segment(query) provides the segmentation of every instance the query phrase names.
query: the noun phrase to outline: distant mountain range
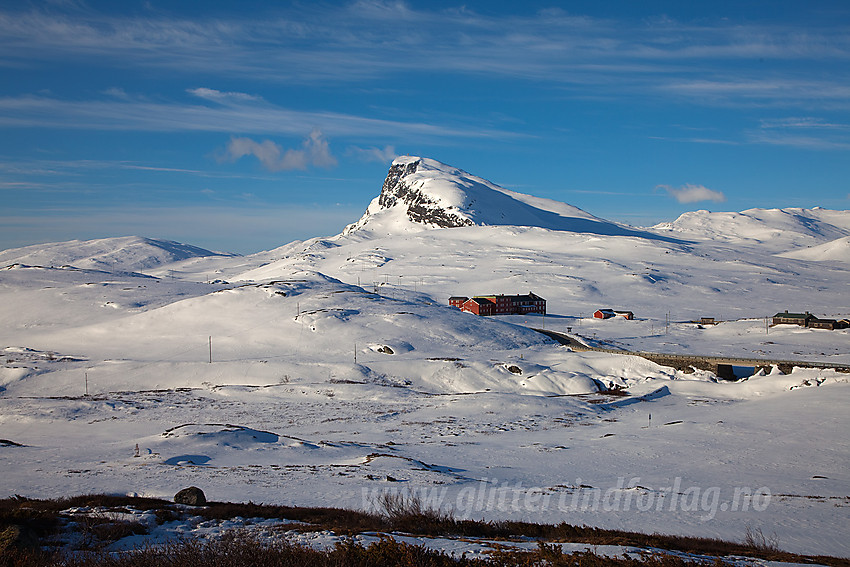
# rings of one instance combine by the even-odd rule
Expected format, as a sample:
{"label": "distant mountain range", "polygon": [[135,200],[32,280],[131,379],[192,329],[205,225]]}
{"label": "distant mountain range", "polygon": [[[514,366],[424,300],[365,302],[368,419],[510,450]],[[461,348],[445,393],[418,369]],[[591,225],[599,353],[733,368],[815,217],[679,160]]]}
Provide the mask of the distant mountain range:
{"label": "distant mountain range", "polygon": [[78,240],[63,242],[40,244],[0,251],[0,267],[16,263],[20,264],[45,267],[73,266],[74,268],[126,272],[138,272],[158,267],[170,263],[191,258],[232,255],[207,250],[199,247],[167,240],[134,236],[128,236],[84,241]]}
{"label": "distant mountain range", "polygon": [[[812,209],[793,208],[777,209],[751,209],[740,212],[711,212],[704,210],[684,213],[673,222],[657,224],[651,231],[679,238],[709,240],[719,243],[735,242],[741,244],[755,245],[773,252],[789,252],[795,249],[822,245],[847,238],[850,234],[850,211],[827,210],[819,207]],[[795,256],[803,259],[826,259],[850,261],[850,255],[843,253],[821,255]]]}
{"label": "distant mountain range", "polygon": [[580,313],[602,307],[620,307],[641,314],[671,311],[679,317],[721,314],[728,317],[763,316],[785,309],[816,312],[822,315],[850,314],[845,285],[850,254],[850,211],[811,209],[752,209],[741,212],[690,211],[671,222],[641,229],[603,219],[568,204],[514,192],[456,168],[428,158],[403,156],[393,162],[381,189],[361,218],[337,235],[293,242],[269,251],[237,257],[166,240],[126,237],[36,245],[0,252],[0,268],[14,264],[79,268],[116,272],[141,272],[160,277],[174,275],[195,280],[260,281],[286,277],[298,270],[317,272],[350,284],[370,286],[393,283],[444,305],[450,295],[534,292],[548,299],[551,313]]}
{"label": "distant mountain range", "polygon": [[374,198],[361,218],[344,229],[342,236],[370,238],[434,229],[476,226],[517,226],[542,228],[548,230],[608,236],[626,236],[677,243],[708,241],[754,246],[772,254],[789,253],[791,257],[810,260],[829,260],[850,261],[846,248],[838,242],[821,253],[794,255],[795,249],[826,245],[850,236],[850,211],[837,211],[820,208],[752,209],[741,212],[710,212],[706,210],[685,213],[675,220],[647,228],[637,228],[600,218],[569,204],[511,191],[464,171],[428,158],[404,156],[393,161],[378,197]]}
{"label": "distant mountain range", "polygon": [[[850,262],[850,212],[820,208],[752,209],[740,212],[711,212],[704,210],[685,213],[675,220],[644,228],[633,227],[601,218],[566,203],[514,192],[452,166],[425,157],[403,156],[394,160],[378,196],[373,199],[360,219],[346,227],[340,235],[308,240],[310,246],[335,246],[343,242],[367,240],[414,233],[426,230],[492,226],[526,227],[588,235],[631,237],[677,244],[693,242],[710,242],[760,248],[762,252],[801,260]],[[85,241],[76,240],[36,245],[0,251],[0,266],[16,263],[44,266],[70,265],[78,268],[126,271],[142,271],[189,259],[233,255],[162,239],[129,236]],[[294,242],[271,252],[299,253],[300,243]]]}

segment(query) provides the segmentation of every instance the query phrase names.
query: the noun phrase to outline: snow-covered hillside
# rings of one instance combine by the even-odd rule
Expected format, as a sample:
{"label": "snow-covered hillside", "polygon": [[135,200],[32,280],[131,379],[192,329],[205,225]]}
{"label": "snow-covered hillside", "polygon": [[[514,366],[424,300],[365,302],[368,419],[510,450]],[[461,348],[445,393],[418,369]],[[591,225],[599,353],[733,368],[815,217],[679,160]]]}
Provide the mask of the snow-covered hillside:
{"label": "snow-covered hillside", "polygon": [[788,258],[820,262],[829,261],[837,261],[850,263],[850,235],[821,244],[805,248],[797,249],[777,255],[777,256]]}
{"label": "snow-covered hillside", "polygon": [[[683,373],[634,356],[570,351],[528,327],[570,331],[586,341],[642,350],[850,362],[849,332],[765,325],[765,317],[783,309],[835,316],[850,316],[850,268],[835,255],[850,230],[846,212],[816,209],[693,214],[668,225],[639,230],[609,222],[565,204],[521,195],[436,161],[406,157],[395,161],[380,194],[363,217],[337,236],[315,238],[246,257],[231,257],[169,242],[132,238],[35,246],[0,253],[0,468],[0,494],[44,497],[79,492],[119,492],[168,497],[187,485],[201,486],[211,498],[300,505],[369,507],[384,490],[409,490],[468,517],[574,523],[741,540],[749,527],[776,534],[779,546],[794,551],[850,555],[846,524],[850,420],[848,376],[831,370],[777,371],[726,384],[707,372]],[[548,315],[481,318],[447,307],[449,295],[530,292],[547,298]],[[599,307],[631,308],[638,319],[595,320],[589,315]],[[693,324],[701,314],[723,320],[716,327]]]}
{"label": "snow-covered hillside", "polygon": [[685,239],[695,239],[711,241],[717,243],[733,243],[745,246],[755,246],[767,253],[783,253],[806,247],[816,246],[850,236],[850,211],[838,211],[819,208],[810,209],[789,208],[785,209],[752,209],[740,212],[711,212],[704,210],[685,213],[673,222],[657,224],[652,231]]}
{"label": "snow-covered hillside", "polygon": [[[444,305],[451,295],[533,292],[547,299],[550,314],[562,316],[564,329],[603,306],[633,310],[640,319],[656,322],[633,346],[650,347],[660,339],[653,332],[661,321],[690,321],[706,316],[730,320],[745,318],[761,321],[784,309],[832,317],[850,315],[850,289],[845,266],[810,261],[823,245],[829,259],[841,253],[840,240],[828,248],[830,240],[850,232],[850,211],[806,210],[753,210],[742,213],[692,212],[669,224],[641,230],[621,227],[566,204],[520,195],[452,167],[425,158],[403,157],[393,163],[379,196],[373,200],[364,216],[338,236],[313,239],[281,249],[279,255],[265,253],[261,267],[244,270],[227,269],[228,279],[270,279],[294,269],[313,269],[352,284],[416,291]],[[754,352],[762,348],[758,341],[735,339],[730,348]],[[803,338],[796,352],[825,352],[807,348]],[[723,355],[723,345],[714,345],[711,351]]]}
{"label": "snow-covered hillside", "polygon": [[0,252],[0,268],[16,263],[33,266],[48,267],[72,266],[77,268],[129,272],[139,272],[169,263],[190,258],[223,255],[205,249],[172,241],[158,239],[130,236],[83,241],[75,241],[41,244],[7,250]]}

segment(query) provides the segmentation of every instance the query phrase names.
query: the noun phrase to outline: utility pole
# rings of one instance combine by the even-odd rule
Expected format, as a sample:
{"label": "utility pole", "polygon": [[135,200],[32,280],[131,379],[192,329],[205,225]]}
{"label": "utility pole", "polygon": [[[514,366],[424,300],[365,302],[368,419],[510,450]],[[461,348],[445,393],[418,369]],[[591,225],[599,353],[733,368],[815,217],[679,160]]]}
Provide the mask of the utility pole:
{"label": "utility pole", "polygon": [[89,395],[88,388],[88,374],[89,373],[85,372],[85,395],[86,397]]}
{"label": "utility pole", "polygon": [[208,339],[209,343],[209,362],[211,365],[212,361],[212,350],[211,341],[211,337],[210,335]]}
{"label": "utility pole", "polygon": [[356,366],[357,362],[357,345],[355,341],[354,346],[354,363]]}

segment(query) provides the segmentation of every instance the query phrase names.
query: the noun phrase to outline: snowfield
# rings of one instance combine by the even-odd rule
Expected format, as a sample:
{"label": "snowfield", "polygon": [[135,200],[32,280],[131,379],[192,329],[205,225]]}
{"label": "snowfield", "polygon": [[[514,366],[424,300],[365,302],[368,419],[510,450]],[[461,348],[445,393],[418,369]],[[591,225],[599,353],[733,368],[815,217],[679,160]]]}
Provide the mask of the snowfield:
{"label": "snowfield", "polygon": [[[297,242],[249,257],[228,256],[160,240],[128,238],[29,247],[0,253],[0,432],[1,493],[39,498],[94,492],[170,497],[185,486],[200,486],[211,500],[370,508],[386,490],[411,493],[460,517],[576,524],[742,540],[748,527],[776,537],[779,547],[792,552],[850,556],[850,439],[850,374],[803,368],[723,382],[707,371],[681,372],[635,356],[570,351],[531,328],[567,331],[591,343],[633,350],[850,363],[849,332],[766,325],[766,318],[786,309],[835,318],[850,316],[850,212],[796,209],[687,214],[673,223],[642,229],[617,225],[566,205],[517,194],[433,160],[405,157],[396,161],[399,171],[361,219],[336,236]],[[481,318],[447,307],[448,296],[530,292],[548,299],[548,315]],[[592,311],[605,307],[634,310],[636,321],[591,319]],[[706,327],[691,321],[714,316],[721,324]],[[439,227],[446,218],[461,219],[457,226]]]}

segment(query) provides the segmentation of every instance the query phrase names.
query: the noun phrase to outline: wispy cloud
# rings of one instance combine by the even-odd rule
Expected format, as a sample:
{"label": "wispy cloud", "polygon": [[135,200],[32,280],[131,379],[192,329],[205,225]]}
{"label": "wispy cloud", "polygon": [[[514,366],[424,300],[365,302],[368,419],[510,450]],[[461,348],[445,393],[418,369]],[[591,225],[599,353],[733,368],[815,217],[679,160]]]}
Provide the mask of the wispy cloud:
{"label": "wispy cloud", "polygon": [[194,131],[302,135],[316,127],[327,135],[340,136],[363,135],[379,135],[383,137],[393,134],[400,137],[411,135],[438,138],[515,138],[521,135],[507,131],[463,124],[461,116],[451,125],[411,121],[388,120],[335,112],[292,110],[260,101],[258,96],[249,99],[229,96],[221,98],[228,104],[205,105],[143,100],[63,100],[51,97],[30,95],[26,96],[0,98],[0,126],[112,130],[127,130],[165,132]]}
{"label": "wispy cloud", "polygon": [[[336,83],[395,76],[397,72],[413,68],[433,72],[528,79],[556,85],[585,87],[576,96],[619,93],[627,85],[632,96],[639,91],[652,96],[693,96],[705,102],[748,103],[761,96],[778,104],[785,101],[838,102],[847,97],[847,75],[822,74],[814,81],[804,61],[816,65],[826,59],[850,62],[850,37],[840,22],[818,26],[818,34],[807,33],[797,25],[739,24],[720,19],[693,24],[660,17],[639,22],[578,16],[554,8],[527,15],[479,13],[467,8],[422,9],[400,2],[359,1],[330,10],[318,3],[271,8],[256,16],[222,19],[208,14],[195,19],[163,15],[119,16],[50,8],[0,10],[0,65],[27,65],[34,61],[99,60],[102,65],[167,70],[177,76],[192,72],[286,83]],[[207,92],[208,100],[237,93]],[[764,61],[770,62],[773,76],[765,72]],[[203,89],[194,89],[193,95],[204,96]]]}
{"label": "wispy cloud", "polygon": [[759,128],[748,131],[749,139],[755,143],[792,147],[801,149],[822,150],[850,150],[850,125],[822,119],[815,117],[788,117],[762,120]]}
{"label": "wispy cloud", "polygon": [[299,149],[285,149],[268,139],[258,142],[246,137],[232,137],[221,159],[227,161],[236,161],[246,156],[253,155],[268,171],[303,170],[310,166],[316,166],[326,168],[335,166],[338,160],[330,153],[329,143],[318,129],[314,129],[302,143]]}
{"label": "wispy cloud", "polygon": [[677,137],[655,136],[649,136],[648,139],[676,142],[681,142],[716,145],[729,145],[733,146],[737,145],[741,145],[741,141],[714,138],[700,137]]}
{"label": "wispy cloud", "polygon": [[263,99],[258,96],[240,92],[224,92],[214,89],[203,87],[187,89],[188,93],[203,99],[220,103],[254,101],[260,101]]}
{"label": "wispy cloud", "polygon": [[793,148],[815,150],[850,150],[850,140],[843,141],[826,139],[822,137],[799,135],[793,135],[777,133],[760,132],[752,136],[753,141],[764,144],[792,147]]}
{"label": "wispy cloud", "polygon": [[826,121],[823,119],[815,117],[789,117],[777,119],[763,119],[761,122],[761,128],[801,128],[817,130],[833,130],[850,132],[850,125]]}
{"label": "wispy cloud", "polygon": [[277,177],[270,175],[263,175],[196,169],[150,165],[142,163],[126,161],[92,160],[23,160],[0,155],[0,173],[5,177],[4,182],[0,183],[0,189],[6,188],[25,187],[53,191],[65,190],[86,191],[92,188],[89,176],[105,171],[133,170],[142,172],[183,174],[190,176],[218,179],[234,179],[258,181],[277,181]]}
{"label": "wispy cloud", "polygon": [[124,100],[129,100],[130,98],[124,89],[119,87],[111,87],[104,90],[103,93],[108,96]]}
{"label": "wispy cloud", "polygon": [[[693,102],[704,102],[714,104],[757,107],[820,106],[831,109],[850,109],[850,84],[842,77],[812,79],[790,76],[786,72],[785,76],[765,79],[749,79],[727,78],[721,75],[716,77],[691,79],[671,78],[658,87],[668,93],[687,98]],[[797,70],[796,75],[806,75],[805,71]]]}
{"label": "wispy cloud", "polygon": [[677,188],[667,185],[658,185],[655,189],[662,189],[679,202],[683,204],[705,201],[724,202],[726,199],[725,195],[721,192],[709,189],[702,185],[686,184],[681,187]]}
{"label": "wispy cloud", "polygon": [[346,154],[352,156],[361,161],[384,163],[390,162],[398,156],[394,145],[387,145],[383,148],[373,147],[364,148],[352,146],[347,149]]}

